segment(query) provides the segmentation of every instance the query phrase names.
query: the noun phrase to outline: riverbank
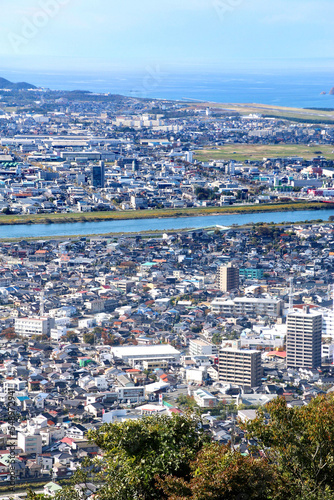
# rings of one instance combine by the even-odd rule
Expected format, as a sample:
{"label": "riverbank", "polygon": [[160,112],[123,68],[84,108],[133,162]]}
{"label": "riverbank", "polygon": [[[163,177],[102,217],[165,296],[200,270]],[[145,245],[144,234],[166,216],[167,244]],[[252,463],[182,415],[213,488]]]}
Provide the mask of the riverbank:
{"label": "riverbank", "polygon": [[158,217],[142,219],[122,220],[105,220],[86,222],[79,221],[71,224],[67,223],[39,224],[27,224],[5,225],[0,228],[0,240],[34,238],[40,239],[49,238],[53,239],[99,235],[106,235],[117,234],[122,235],[155,234],[183,230],[198,229],[238,227],[251,224],[304,223],[321,222],[334,218],[334,207],[328,210],[315,209],[307,210],[270,211],[254,213],[236,213],[235,210],[231,213],[216,214],[198,215],[183,217]]}
{"label": "riverbank", "polygon": [[161,209],[133,211],[126,211],[71,213],[49,214],[25,215],[0,215],[0,225],[15,225],[20,224],[24,225],[37,224],[75,223],[82,222],[115,221],[141,219],[187,217],[214,215],[235,215],[272,212],[284,212],[310,210],[325,210],[334,208],[334,203],[306,202],[294,202],[290,203],[281,203],[250,205],[218,207],[207,207],[176,209]]}
{"label": "riverbank", "polygon": [[[323,225],[329,223],[329,220],[319,219],[312,219],[314,220],[289,222],[250,222],[243,224],[238,224],[231,226],[224,226],[214,225],[205,227],[205,231],[219,231],[223,232],[231,228],[235,231],[246,231],[256,227],[264,226],[264,225],[284,228],[289,226],[303,226],[308,227],[313,224],[318,224]],[[183,227],[185,228],[160,230],[161,229],[149,230],[142,230],[131,233],[125,233],[121,231],[102,233],[84,233],[85,238],[97,238],[102,236],[108,238],[124,238],[124,236],[131,238],[139,235],[143,238],[157,238],[162,237],[164,233],[168,233],[170,235],[176,235],[180,233],[188,233],[200,229],[199,227]],[[82,238],[82,234],[57,235],[56,239],[60,241],[66,241],[69,239],[73,239]],[[23,236],[19,237],[10,237],[2,238],[0,237],[0,242],[7,242],[16,243],[22,240]],[[40,240],[42,236],[25,236],[24,240],[35,241]],[[43,240],[55,240],[55,235],[43,236]]]}

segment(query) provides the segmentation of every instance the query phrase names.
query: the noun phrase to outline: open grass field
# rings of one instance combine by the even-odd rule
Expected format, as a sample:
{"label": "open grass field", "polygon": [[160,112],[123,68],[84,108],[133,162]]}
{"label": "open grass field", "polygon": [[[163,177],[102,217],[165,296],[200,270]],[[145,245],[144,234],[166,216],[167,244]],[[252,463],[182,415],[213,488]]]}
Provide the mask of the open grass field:
{"label": "open grass field", "polygon": [[328,159],[334,159],[334,145],[327,145],[309,146],[301,144],[277,144],[271,145],[237,144],[229,144],[213,149],[206,149],[195,151],[195,158],[200,161],[219,160],[226,160],[233,159],[237,161],[254,160],[263,160],[263,158],[285,156],[299,156],[307,159],[311,159],[319,154],[320,150],[322,155]]}
{"label": "open grass field", "polygon": [[[103,212],[79,213],[24,215],[0,215],[0,225],[29,224],[75,223],[76,222],[90,222],[108,220],[118,220],[141,219],[177,217],[185,217],[220,214],[233,214],[265,212],[275,212],[309,210],[320,210],[333,209],[334,204],[327,204],[316,202],[293,202],[289,203],[280,203],[248,205],[239,205],[220,207],[207,207],[175,209],[139,210],[135,211]],[[0,230],[0,240],[1,238],[1,228]]]}

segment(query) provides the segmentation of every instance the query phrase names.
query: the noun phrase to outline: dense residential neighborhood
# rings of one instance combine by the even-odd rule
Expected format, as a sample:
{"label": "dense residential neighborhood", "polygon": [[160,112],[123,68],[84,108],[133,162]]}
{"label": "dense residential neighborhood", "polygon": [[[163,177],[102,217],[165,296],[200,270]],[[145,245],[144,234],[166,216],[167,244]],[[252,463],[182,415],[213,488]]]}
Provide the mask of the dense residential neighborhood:
{"label": "dense residential neighborhood", "polygon": [[[15,475],[18,483],[43,483],[44,494],[54,496],[81,466],[85,458],[103,457],[103,450],[87,436],[104,424],[141,421],[147,415],[182,415],[189,407],[200,414],[202,428],[216,442],[251,457],[253,444],[240,425],[256,418],[256,410],[283,396],[289,408],[303,408],[318,395],[331,394],[334,387],[334,310],[333,306],[334,258],[334,224],[319,219],[307,223],[257,224],[206,227],[188,230],[147,233],[0,240],[0,483],[8,484],[13,473],[9,447],[15,447]],[[332,195],[333,160],[322,157],[321,147],[333,143],[333,126],[308,124],[257,115],[244,115],[198,105],[110,96],[87,100],[78,92],[72,100],[58,92],[35,90],[35,100],[22,103],[28,109],[0,114],[0,206],[2,215],[110,211],[238,205],[300,199],[328,201]],[[261,160],[199,159],[205,150],[216,154],[217,148],[230,144],[284,144],[316,145],[320,152],[311,159],[285,156],[265,157]],[[14,393],[16,417],[14,425],[9,421],[8,396]],[[97,487],[90,483],[87,496],[92,498]],[[11,95],[9,91],[2,99],[9,106]]]}
{"label": "dense residential neighborhood", "polygon": [[[330,223],[280,227],[260,224],[247,229],[203,230],[166,234],[160,237],[99,237],[50,240],[26,240],[0,243],[1,344],[2,458],[1,481],[8,481],[9,473],[6,463],[6,442],[9,425],[6,421],[6,393],[14,388],[19,417],[15,425],[17,436],[17,471],[22,480],[67,478],[76,470],[83,457],[97,455],[100,449],[85,438],[89,429],[96,429],[104,423],[136,419],[155,413],[169,414],[194,405],[203,410],[207,427],[218,442],[227,443],[231,440],[231,419],[248,419],[255,415],[255,409],[282,394],[291,407],[305,405],[313,397],[331,390],[334,385],[332,366],[334,350],[334,314],[332,310],[332,297],[334,228]],[[286,333],[293,315],[321,317],[315,349],[321,349],[320,357],[286,364]],[[237,440],[235,446],[247,450],[247,442]],[[223,277],[233,288],[224,291]]]}

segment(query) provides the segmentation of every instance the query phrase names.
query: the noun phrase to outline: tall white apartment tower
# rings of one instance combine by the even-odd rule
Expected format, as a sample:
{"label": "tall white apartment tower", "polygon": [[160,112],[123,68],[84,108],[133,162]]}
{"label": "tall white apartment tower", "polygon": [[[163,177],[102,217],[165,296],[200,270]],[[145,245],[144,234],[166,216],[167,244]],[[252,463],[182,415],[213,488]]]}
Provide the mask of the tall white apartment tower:
{"label": "tall white apartment tower", "polygon": [[286,340],[287,352],[287,367],[304,368],[316,368],[321,366],[321,346],[322,324],[322,315],[309,309],[309,306],[304,306],[303,310],[290,312],[287,316],[287,336]]}

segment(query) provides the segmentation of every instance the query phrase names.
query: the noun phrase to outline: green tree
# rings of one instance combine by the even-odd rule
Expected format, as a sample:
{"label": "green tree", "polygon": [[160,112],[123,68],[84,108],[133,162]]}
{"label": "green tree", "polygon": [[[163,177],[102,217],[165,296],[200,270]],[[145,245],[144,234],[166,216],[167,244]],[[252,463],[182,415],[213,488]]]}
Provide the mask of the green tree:
{"label": "green tree", "polygon": [[9,207],[5,207],[1,212],[4,214],[9,215],[13,213]]}
{"label": "green tree", "polygon": [[193,409],[198,406],[194,398],[191,396],[183,394],[180,394],[176,400],[177,404],[184,408]]}
{"label": "green tree", "polygon": [[77,343],[78,342],[78,338],[75,332],[71,330],[70,329],[61,339],[61,340],[66,341],[73,343]]}
{"label": "green tree", "polygon": [[190,461],[194,459],[196,454],[209,439],[199,428],[200,420],[195,416],[174,415],[171,417],[158,415],[151,417],[146,417],[139,421],[128,421],[118,424],[105,424],[98,430],[89,432],[89,437],[104,451],[104,457],[101,464],[100,480],[103,485],[99,491],[99,500],[131,500],[136,499],[145,500],[165,498],[162,492],[156,485],[155,476],[175,475],[177,477],[185,477],[190,471]]}
{"label": "green tree", "polygon": [[212,190],[211,189],[198,186],[196,186],[195,191],[196,197],[197,195],[198,200],[210,200],[216,198],[216,193]]}
{"label": "green tree", "polygon": [[201,332],[202,328],[203,327],[195,325],[191,327],[191,331],[195,333],[197,333]]}
{"label": "green tree", "polygon": [[86,343],[93,345],[94,345],[95,341],[95,337],[94,333],[90,332],[86,332],[88,333],[84,333],[83,337],[83,341]]}
{"label": "green tree", "polygon": [[211,340],[213,344],[220,345],[222,341],[222,334],[217,332],[215,333],[214,333]]}
{"label": "green tree", "polygon": [[105,330],[101,327],[98,327],[98,326],[94,328],[93,331],[94,334],[97,335],[101,336],[104,331]]}
{"label": "green tree", "polygon": [[[198,452],[209,440],[208,436],[200,429],[200,419],[196,416],[174,415],[172,417],[156,415],[152,417],[145,417],[141,420],[135,421],[130,420],[119,424],[105,424],[99,429],[90,432],[88,437],[100,447],[104,454],[103,459],[94,461],[85,460],[72,479],[72,484],[63,488],[56,496],[56,500],[78,500],[85,497],[80,496],[75,485],[90,483],[99,484],[98,493],[99,500],[146,500],[167,498],[157,483],[157,477],[162,478],[167,475],[178,477],[188,477],[190,470],[190,463],[195,459]],[[31,492],[27,495],[28,500],[37,500],[37,495]],[[42,494],[41,499],[47,499]]]}
{"label": "green tree", "polygon": [[334,395],[324,395],[313,399],[307,406],[288,408],[286,402],[283,398],[279,398],[269,403],[265,409],[260,409],[257,414],[257,418],[243,425],[248,434],[249,438],[255,438],[258,442],[257,450],[264,450],[269,461],[276,466],[279,473],[289,485],[291,498],[307,500],[318,498],[334,498]]}
{"label": "green tree", "polygon": [[252,499],[263,500],[269,500],[275,475],[274,469],[265,460],[242,455],[226,446],[222,446],[217,443],[213,443],[204,447],[198,454],[197,458],[191,464],[190,480],[169,476],[158,481],[164,493],[168,495],[168,500],[183,500],[187,499],[198,500],[248,500]]}
{"label": "green tree", "polygon": [[[307,406],[288,408],[284,399],[278,398],[259,410],[254,420],[240,426],[246,431],[248,439],[254,439],[257,444],[248,456],[211,442],[199,427],[199,417],[179,415],[147,417],[138,421],[128,421],[118,424],[105,424],[100,429],[89,432],[89,436],[103,451],[103,459],[85,460],[73,478],[72,485],[66,487],[56,496],[56,500],[77,500],[84,498],[78,490],[78,484],[95,483],[98,487],[98,500],[153,500],[157,499],[178,500],[285,500],[293,498],[297,500],[334,500],[334,395],[325,395],[313,399]],[[35,500],[45,497],[28,492],[28,500]]]}

